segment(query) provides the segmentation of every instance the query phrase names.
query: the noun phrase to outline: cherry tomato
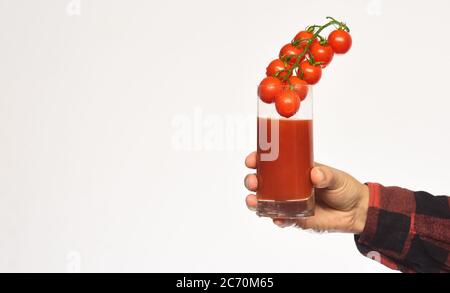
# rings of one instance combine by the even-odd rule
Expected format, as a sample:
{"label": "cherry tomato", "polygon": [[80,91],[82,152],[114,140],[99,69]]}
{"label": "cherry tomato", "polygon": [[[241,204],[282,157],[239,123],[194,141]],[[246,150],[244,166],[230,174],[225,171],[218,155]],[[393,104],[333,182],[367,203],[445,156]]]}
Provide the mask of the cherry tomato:
{"label": "cherry tomato", "polygon": [[305,31],[300,31],[294,38],[295,41],[307,41],[313,37],[315,35],[311,32]]}
{"label": "cherry tomato", "polygon": [[336,54],[344,54],[348,52],[352,45],[352,39],[349,33],[341,29],[340,29],[332,31],[328,37],[328,42],[331,47]]}
{"label": "cherry tomato", "polygon": [[[282,47],[281,51],[280,49],[279,57],[280,59],[284,59],[291,65],[295,63],[298,56],[299,55],[302,53],[302,50],[296,47],[289,43]],[[303,59],[299,61],[301,61],[305,58],[301,58]]]}
{"label": "cherry tomato", "polygon": [[258,95],[263,102],[268,103],[272,103],[275,99],[275,97],[279,95],[282,91],[284,86],[280,79],[270,76],[265,78],[261,81],[261,82],[258,88]]}
{"label": "cherry tomato", "polygon": [[[301,51],[302,52],[304,48],[310,39],[313,38],[314,34],[311,32],[305,31],[301,31],[294,37],[294,41],[295,41],[299,42],[298,47]],[[318,42],[316,38],[312,43],[314,43]]]}
{"label": "cherry tomato", "polygon": [[307,83],[312,85],[317,83],[320,79],[322,74],[322,70],[320,66],[318,65],[312,65],[308,60],[304,60],[300,65],[297,75],[298,76],[302,79],[306,81]]}
{"label": "cherry tomato", "polygon": [[281,116],[288,118],[294,115],[298,110],[300,106],[300,99],[297,93],[294,91],[287,89],[289,90],[284,90],[281,94],[276,97],[275,101],[275,105],[278,112]]}
{"label": "cherry tomato", "polygon": [[[276,59],[272,61],[266,69],[266,75],[269,76],[274,76],[280,78],[284,78],[288,76],[288,72],[285,70],[289,70],[291,66],[285,63],[279,59]],[[277,74],[278,72],[278,76]]]}
{"label": "cherry tomato", "polygon": [[310,47],[310,53],[313,57],[315,62],[322,62],[321,67],[324,68],[332,61],[334,54],[332,47],[328,44],[321,45],[320,42],[313,42],[311,46]]}
{"label": "cherry tomato", "polygon": [[289,82],[291,86],[291,90],[292,89],[296,92],[302,102],[305,99],[308,93],[308,83],[304,80],[303,80],[296,76],[292,76],[289,78]]}

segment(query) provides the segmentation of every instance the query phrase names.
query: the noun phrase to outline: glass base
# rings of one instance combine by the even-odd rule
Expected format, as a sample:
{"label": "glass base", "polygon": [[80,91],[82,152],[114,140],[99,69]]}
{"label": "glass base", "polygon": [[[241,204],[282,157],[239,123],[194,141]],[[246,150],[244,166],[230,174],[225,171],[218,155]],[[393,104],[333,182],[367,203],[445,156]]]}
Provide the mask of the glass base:
{"label": "glass base", "polygon": [[281,218],[286,219],[294,219],[313,216],[314,214],[314,205],[315,207],[314,194],[308,198],[300,200],[279,201],[267,200],[258,200],[257,205],[257,209],[256,214],[261,217]]}

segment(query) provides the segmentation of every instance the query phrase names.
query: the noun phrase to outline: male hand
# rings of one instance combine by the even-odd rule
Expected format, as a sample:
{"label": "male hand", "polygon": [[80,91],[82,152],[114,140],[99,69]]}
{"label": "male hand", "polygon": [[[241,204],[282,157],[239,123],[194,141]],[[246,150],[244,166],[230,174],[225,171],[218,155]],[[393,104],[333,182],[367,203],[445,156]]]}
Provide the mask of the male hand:
{"label": "male hand", "polygon": [[[315,212],[315,216],[293,220],[273,218],[273,222],[277,225],[281,227],[295,226],[304,229],[312,229],[316,231],[345,232],[357,234],[362,233],[366,221],[369,197],[369,191],[367,186],[361,183],[347,173],[321,164],[316,163],[314,168],[311,171],[311,180],[314,186],[316,203]],[[251,191],[255,192],[258,187],[258,183],[256,174],[248,174],[245,178],[245,187]],[[256,194],[249,194],[246,198],[246,203],[249,209],[256,210],[257,202]],[[256,151],[247,156],[245,163],[248,168],[256,169]]]}

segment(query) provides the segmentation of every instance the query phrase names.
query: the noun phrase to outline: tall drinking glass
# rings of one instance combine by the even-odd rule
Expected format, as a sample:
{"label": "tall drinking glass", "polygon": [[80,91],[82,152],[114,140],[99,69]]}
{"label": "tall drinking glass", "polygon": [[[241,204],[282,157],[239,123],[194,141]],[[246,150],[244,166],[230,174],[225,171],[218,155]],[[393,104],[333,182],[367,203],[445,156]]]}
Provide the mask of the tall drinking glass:
{"label": "tall drinking glass", "polygon": [[314,215],[314,191],[310,177],[310,172],[313,167],[313,101],[312,86],[308,86],[308,94],[301,102],[298,112],[293,117],[285,118],[278,114],[274,103],[268,104],[258,99],[258,114],[257,175],[258,180],[257,197],[257,212],[258,216],[292,219]]}

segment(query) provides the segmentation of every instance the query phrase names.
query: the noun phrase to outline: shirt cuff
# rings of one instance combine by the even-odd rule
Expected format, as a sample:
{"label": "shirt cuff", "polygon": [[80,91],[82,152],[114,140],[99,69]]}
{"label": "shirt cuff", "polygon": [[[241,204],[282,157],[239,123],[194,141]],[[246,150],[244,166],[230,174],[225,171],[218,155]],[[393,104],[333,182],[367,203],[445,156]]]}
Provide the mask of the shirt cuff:
{"label": "shirt cuff", "polygon": [[380,189],[381,185],[376,183],[366,183],[369,189],[369,202],[367,214],[366,221],[363,231],[361,234],[355,236],[355,238],[359,243],[370,244],[374,238],[377,229],[378,223],[378,213],[380,206]]}

